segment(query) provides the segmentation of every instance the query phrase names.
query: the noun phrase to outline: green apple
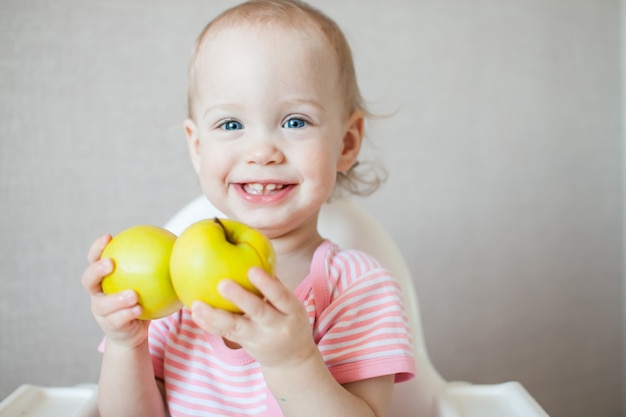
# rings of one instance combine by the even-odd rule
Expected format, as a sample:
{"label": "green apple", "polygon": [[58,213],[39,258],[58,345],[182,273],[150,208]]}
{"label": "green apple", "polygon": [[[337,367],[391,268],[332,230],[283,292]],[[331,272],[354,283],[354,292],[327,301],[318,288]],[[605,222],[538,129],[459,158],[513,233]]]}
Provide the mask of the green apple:
{"label": "green apple", "polygon": [[146,225],[139,225],[128,228],[116,235],[105,248],[101,256],[103,258],[111,258],[114,263],[114,271],[103,279],[101,284],[104,294],[111,294],[132,288],[138,295],[138,303],[142,308],[142,313],[138,319],[149,320],[164,317],[178,311],[182,306],[171,283],[169,267],[170,256],[176,239],[175,235],[167,230],[156,226]]}
{"label": "green apple", "polygon": [[260,267],[270,275],[275,276],[276,255],[269,239],[259,231],[235,220],[214,218],[202,220],[193,224],[183,231],[176,241],[172,251],[170,268],[173,285],[180,300],[189,308],[196,299],[214,307],[240,313],[240,309],[231,302],[220,295],[217,290],[218,283],[225,278],[232,279],[244,288],[258,295],[258,290],[249,282],[247,274],[251,267]]}

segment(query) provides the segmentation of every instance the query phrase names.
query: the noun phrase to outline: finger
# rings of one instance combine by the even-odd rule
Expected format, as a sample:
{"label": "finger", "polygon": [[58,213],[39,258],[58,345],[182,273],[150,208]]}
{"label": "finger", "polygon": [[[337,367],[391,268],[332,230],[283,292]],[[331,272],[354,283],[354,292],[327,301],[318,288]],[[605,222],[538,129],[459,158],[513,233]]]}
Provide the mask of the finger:
{"label": "finger", "polygon": [[218,293],[235,304],[238,308],[242,310],[244,314],[254,321],[260,322],[266,319],[271,320],[274,318],[269,318],[266,316],[271,316],[276,313],[273,307],[257,295],[245,289],[237,283],[229,279],[223,279],[217,286]]}
{"label": "finger", "polygon": [[81,282],[84,288],[91,294],[101,293],[102,291],[101,283],[104,277],[113,272],[114,266],[111,259],[101,259],[90,264],[85,270],[81,278]]}
{"label": "finger", "polygon": [[214,330],[212,326],[212,322],[213,308],[204,303],[200,301],[194,301],[190,309],[192,317],[195,323],[203,330],[208,333],[214,333]]}
{"label": "finger", "polygon": [[263,270],[257,267],[249,269],[248,276],[251,283],[265,296],[267,301],[278,311],[285,314],[293,312],[300,308],[301,304],[295,295],[278,279],[270,276]]}
{"label": "finger", "polygon": [[135,306],[118,310],[110,314],[100,318],[100,320],[104,322],[109,329],[114,330],[122,330],[133,324],[133,323],[141,314],[142,310],[139,305],[135,305]]}
{"label": "finger", "polygon": [[100,237],[94,241],[89,250],[87,256],[88,262],[92,263],[100,259],[101,254],[104,249],[112,239],[111,235],[107,234]]}
{"label": "finger", "polygon": [[246,318],[239,314],[236,314],[225,310],[212,307],[200,301],[196,301],[191,305],[192,318],[200,328],[206,332],[226,339],[235,342],[239,342],[239,335],[245,325]]}
{"label": "finger", "polygon": [[128,309],[137,306],[138,296],[136,292],[132,290],[127,290],[109,295],[101,294],[92,295],[92,310],[95,315],[105,317],[124,309]]}

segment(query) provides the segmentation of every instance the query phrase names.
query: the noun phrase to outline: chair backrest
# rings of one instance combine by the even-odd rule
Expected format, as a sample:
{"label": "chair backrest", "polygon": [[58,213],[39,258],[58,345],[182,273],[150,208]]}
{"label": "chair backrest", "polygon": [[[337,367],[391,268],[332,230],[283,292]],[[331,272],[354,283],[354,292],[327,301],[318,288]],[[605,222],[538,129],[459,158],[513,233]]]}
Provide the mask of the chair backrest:
{"label": "chair backrest", "polygon": [[[322,236],[331,240],[343,248],[359,249],[375,257],[396,276],[403,290],[414,342],[414,350],[418,375],[412,380],[395,386],[390,416],[400,417],[417,416],[433,417],[438,415],[437,399],[446,383],[432,365],[428,356],[423,337],[417,298],[409,270],[398,248],[387,232],[374,219],[355,203],[346,199],[334,199],[329,203],[325,204],[320,212],[319,221],[319,230]],[[184,207],[164,226],[178,235],[188,226],[198,220],[223,215],[203,196],[197,198]]]}

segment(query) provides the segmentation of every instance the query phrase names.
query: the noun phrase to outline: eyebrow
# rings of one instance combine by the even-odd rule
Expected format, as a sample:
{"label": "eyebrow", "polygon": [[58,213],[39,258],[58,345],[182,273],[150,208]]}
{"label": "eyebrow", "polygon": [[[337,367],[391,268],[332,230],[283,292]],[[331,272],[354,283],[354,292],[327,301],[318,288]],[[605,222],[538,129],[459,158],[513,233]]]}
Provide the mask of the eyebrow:
{"label": "eyebrow", "polygon": [[324,106],[323,106],[318,102],[314,100],[310,99],[302,98],[304,99],[299,99],[287,100],[286,102],[288,103],[308,105],[316,108],[320,110],[324,110]]}
{"label": "eyebrow", "polygon": [[226,102],[228,103],[216,103],[209,106],[202,114],[203,118],[207,116],[210,112],[219,110],[226,111],[230,111],[234,109],[239,109],[243,107],[239,104],[235,103],[230,103]]}
{"label": "eyebrow", "polygon": [[[304,98],[297,98],[293,99],[288,99],[283,101],[278,105],[281,106],[304,105],[313,107],[319,111],[324,111],[325,107],[321,105],[318,101],[312,99]],[[238,110],[244,107],[240,104],[233,102],[226,102],[224,103],[219,103],[211,104],[202,114],[203,118],[207,116],[210,112],[215,111],[227,111]]]}

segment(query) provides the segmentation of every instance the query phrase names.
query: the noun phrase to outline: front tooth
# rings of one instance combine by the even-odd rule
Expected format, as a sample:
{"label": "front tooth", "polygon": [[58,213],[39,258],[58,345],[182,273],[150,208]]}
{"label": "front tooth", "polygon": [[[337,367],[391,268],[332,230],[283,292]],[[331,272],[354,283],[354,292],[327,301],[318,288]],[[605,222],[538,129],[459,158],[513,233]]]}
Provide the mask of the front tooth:
{"label": "front tooth", "polygon": [[275,190],[279,190],[283,188],[283,184],[264,184],[266,185],[259,183],[249,183],[246,187],[248,191],[249,192],[253,194],[261,194],[266,192],[270,192]]}

